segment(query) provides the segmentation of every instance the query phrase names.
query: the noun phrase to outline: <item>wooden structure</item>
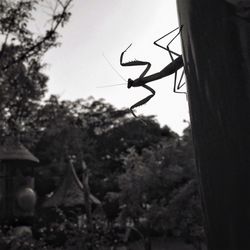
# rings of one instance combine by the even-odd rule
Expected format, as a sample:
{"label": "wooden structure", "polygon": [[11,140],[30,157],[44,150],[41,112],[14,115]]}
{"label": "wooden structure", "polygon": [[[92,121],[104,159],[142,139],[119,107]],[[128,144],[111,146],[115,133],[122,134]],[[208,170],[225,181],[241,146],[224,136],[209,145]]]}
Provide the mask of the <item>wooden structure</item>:
{"label": "wooden structure", "polygon": [[[84,193],[77,183],[75,179],[72,171],[70,167],[69,166],[63,178],[61,183],[52,196],[47,199],[43,204],[43,207],[47,208],[52,207],[73,207],[78,205],[80,206],[84,206],[85,204],[85,200]],[[102,203],[94,196],[95,195],[90,194],[90,201],[94,204],[98,205]]]}

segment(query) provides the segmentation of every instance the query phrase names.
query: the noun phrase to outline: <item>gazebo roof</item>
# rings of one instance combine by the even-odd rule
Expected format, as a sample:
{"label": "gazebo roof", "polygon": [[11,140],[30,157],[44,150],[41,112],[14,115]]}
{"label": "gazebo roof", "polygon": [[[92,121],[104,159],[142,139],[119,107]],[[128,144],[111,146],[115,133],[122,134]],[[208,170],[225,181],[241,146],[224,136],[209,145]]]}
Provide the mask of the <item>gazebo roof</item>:
{"label": "gazebo roof", "polygon": [[10,138],[2,145],[0,145],[0,160],[25,160],[34,162],[38,163],[39,161],[30,151],[19,142],[13,139],[14,138]]}
{"label": "gazebo roof", "polygon": [[[84,194],[83,192],[78,185],[75,180],[72,172],[69,166],[68,169],[65,174],[63,178],[62,182],[52,196],[47,199],[43,204],[43,207],[72,207],[78,205],[84,205],[85,203]],[[91,194],[90,197],[91,202],[98,205],[102,203],[95,197],[95,196]]]}

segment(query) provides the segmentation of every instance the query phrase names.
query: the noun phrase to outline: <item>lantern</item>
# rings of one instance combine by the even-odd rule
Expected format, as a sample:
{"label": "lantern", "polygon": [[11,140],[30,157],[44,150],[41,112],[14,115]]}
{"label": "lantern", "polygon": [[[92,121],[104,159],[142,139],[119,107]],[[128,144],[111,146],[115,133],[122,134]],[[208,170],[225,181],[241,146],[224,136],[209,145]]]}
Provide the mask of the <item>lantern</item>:
{"label": "lantern", "polygon": [[0,220],[9,222],[14,221],[18,221],[22,224],[24,221],[28,221],[34,215],[36,200],[36,194],[34,190],[34,167],[39,161],[36,157],[29,152],[22,144],[10,138],[4,145],[0,147]]}

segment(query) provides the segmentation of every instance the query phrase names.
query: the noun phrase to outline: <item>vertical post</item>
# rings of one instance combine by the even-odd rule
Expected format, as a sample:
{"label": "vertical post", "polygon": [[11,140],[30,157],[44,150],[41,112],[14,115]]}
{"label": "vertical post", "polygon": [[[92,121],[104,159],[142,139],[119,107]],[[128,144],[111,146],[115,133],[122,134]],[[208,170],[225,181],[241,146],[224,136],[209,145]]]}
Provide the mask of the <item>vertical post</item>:
{"label": "vertical post", "polygon": [[209,250],[241,250],[250,249],[250,135],[250,32],[249,3],[245,0],[241,1],[231,0],[177,0],[179,21],[183,28],[181,36],[183,49],[183,56],[188,87],[188,94],[193,138],[197,164],[201,185],[205,214]]}
{"label": "vertical post", "polygon": [[88,178],[89,180],[89,175],[86,163],[82,160],[82,167],[83,171],[82,176],[82,182],[84,195],[85,205],[87,220],[88,229],[90,234],[92,235],[93,233],[93,221],[91,207],[91,202],[90,197],[91,193],[90,192],[89,183]]}

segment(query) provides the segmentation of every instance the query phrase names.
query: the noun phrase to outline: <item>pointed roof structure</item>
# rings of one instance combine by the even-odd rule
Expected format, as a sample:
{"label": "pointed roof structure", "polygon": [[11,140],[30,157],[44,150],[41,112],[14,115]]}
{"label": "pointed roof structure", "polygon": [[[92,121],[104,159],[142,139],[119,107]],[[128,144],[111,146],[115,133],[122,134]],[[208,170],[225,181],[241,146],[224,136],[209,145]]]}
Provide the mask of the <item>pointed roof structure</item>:
{"label": "pointed roof structure", "polygon": [[[69,166],[63,178],[62,182],[52,196],[47,199],[43,204],[43,207],[72,207],[78,205],[83,205],[85,204],[84,193],[76,182]],[[90,197],[92,204],[100,205],[102,203],[95,196],[91,194]]]}
{"label": "pointed roof structure", "polygon": [[39,161],[32,153],[17,140],[15,138],[9,137],[4,143],[3,145],[0,145],[0,160],[25,160],[34,162],[38,163]]}

